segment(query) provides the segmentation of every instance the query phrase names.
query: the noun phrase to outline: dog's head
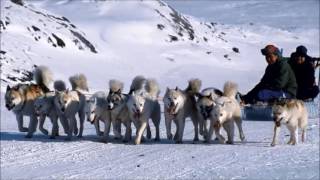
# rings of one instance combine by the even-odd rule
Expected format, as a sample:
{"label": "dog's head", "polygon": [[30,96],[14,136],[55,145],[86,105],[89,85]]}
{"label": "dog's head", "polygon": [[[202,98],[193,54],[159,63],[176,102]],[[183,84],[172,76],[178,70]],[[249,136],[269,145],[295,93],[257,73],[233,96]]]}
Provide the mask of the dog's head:
{"label": "dog's head", "polygon": [[221,98],[216,99],[214,103],[214,107],[212,111],[211,115],[218,125],[220,125],[224,123],[227,119],[230,114],[228,111],[228,106],[231,102],[232,103],[228,98],[224,97],[219,97]]}
{"label": "dog's head", "polygon": [[207,96],[199,95],[198,98],[199,96],[197,103],[197,108],[198,110],[201,114],[205,120],[208,119],[214,106],[214,102],[212,98],[212,95],[210,94]]}
{"label": "dog's head", "polygon": [[119,90],[115,92],[110,91],[107,97],[107,106],[108,110],[112,110],[118,107],[124,103],[124,96],[121,92],[121,90]]}
{"label": "dog's head", "polygon": [[97,102],[97,98],[95,97],[91,97],[90,99],[86,101],[86,105],[85,112],[87,117],[87,121],[90,121],[88,122],[93,123],[95,121],[96,117],[96,112]]}
{"label": "dog's head", "polygon": [[22,93],[19,87],[20,86],[15,86],[11,88],[8,84],[5,95],[5,101],[6,107],[9,111],[13,109],[16,106],[22,103],[23,101]]}
{"label": "dog's head", "polygon": [[146,100],[144,96],[139,94],[135,94],[131,95],[128,101],[128,109],[133,112],[135,116],[139,117],[144,111],[145,104]]}
{"label": "dog's head", "polygon": [[71,103],[73,98],[72,95],[69,90],[64,90],[66,91],[57,91],[56,94],[56,101],[57,101],[56,105],[59,110],[64,113],[67,108]]}
{"label": "dog's head", "polygon": [[277,103],[272,106],[272,111],[273,119],[277,127],[278,125],[278,127],[282,124],[284,124],[288,122],[288,117],[287,119],[288,115],[287,106],[285,103]]}
{"label": "dog's head", "polygon": [[177,114],[179,110],[183,107],[184,103],[184,98],[183,94],[181,90],[177,88],[175,89],[171,89],[167,88],[166,92],[163,99],[165,108],[168,113],[172,115],[173,115]]}
{"label": "dog's head", "polygon": [[53,107],[52,103],[48,98],[44,96],[39,96],[41,97],[36,98],[34,102],[34,106],[36,114],[39,115],[44,114],[48,114]]}

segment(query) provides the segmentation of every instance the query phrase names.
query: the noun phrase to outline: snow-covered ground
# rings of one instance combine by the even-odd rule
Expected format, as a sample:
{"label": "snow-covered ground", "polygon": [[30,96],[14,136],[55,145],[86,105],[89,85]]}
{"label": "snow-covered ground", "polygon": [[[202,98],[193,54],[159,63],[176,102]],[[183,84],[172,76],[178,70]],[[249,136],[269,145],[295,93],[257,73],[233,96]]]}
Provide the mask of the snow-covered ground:
{"label": "snow-covered ground", "polygon": [[[268,44],[273,43],[284,49],[284,55],[289,56],[300,43],[306,46],[310,55],[319,57],[319,33],[317,17],[314,12],[315,7],[319,5],[319,1],[308,1],[304,4],[300,2],[302,11],[310,14],[312,20],[303,21],[304,14],[298,17],[305,28],[289,28],[298,26],[295,20],[283,26],[278,26],[283,17],[289,19],[290,15],[284,7],[282,16],[277,10],[277,18],[272,18],[264,23],[256,23],[255,18],[247,18],[255,16],[254,7],[267,10],[272,9],[272,2],[249,1],[245,3],[238,1],[229,1],[224,6],[215,1],[208,5],[209,1],[201,1],[206,16],[188,15],[180,14],[177,10],[187,8],[175,1],[169,3],[171,7],[160,1],[124,1],[62,0],[26,1],[24,7],[7,0],[1,2],[1,91],[1,179],[27,179],[31,178],[48,179],[158,179],[185,179],[189,178],[206,179],[319,179],[319,119],[309,119],[307,143],[291,146],[285,144],[289,137],[286,129],[282,128],[280,145],[274,148],[270,147],[273,130],[273,122],[244,121],[244,131],[248,141],[243,144],[238,142],[234,145],[209,144],[192,144],[193,130],[190,120],[187,123],[184,135],[185,143],[181,145],[173,144],[165,139],[164,117],[161,123],[161,143],[149,141],[141,145],[125,144],[115,140],[107,144],[98,142],[95,135],[94,127],[86,121],[85,125],[84,138],[70,142],[65,142],[62,137],[52,140],[38,132],[33,139],[25,139],[23,133],[19,133],[14,115],[4,108],[3,93],[7,84],[11,85],[28,80],[28,74],[35,65],[48,65],[53,72],[55,79],[67,80],[69,76],[81,72],[88,77],[90,92],[108,89],[107,81],[114,78],[122,80],[125,84],[125,91],[128,91],[129,84],[133,77],[139,74],[157,79],[161,87],[162,96],[166,87],[185,87],[188,79],[195,77],[202,79],[204,88],[211,86],[221,88],[225,80],[233,80],[239,84],[240,92],[244,93],[251,89],[263,74],[266,63],[259,50]],[[229,17],[223,11],[250,13],[240,20],[226,23],[222,22]],[[217,7],[212,16],[219,16],[218,23],[207,16],[211,15],[207,9]],[[286,6],[290,10],[300,4],[296,1]],[[278,1],[273,3],[279,7],[290,1]],[[52,127],[47,119],[46,128]],[[64,45],[58,43],[58,38],[63,41]],[[236,17],[234,12],[229,18]],[[234,48],[239,49],[239,53],[235,52]]]}

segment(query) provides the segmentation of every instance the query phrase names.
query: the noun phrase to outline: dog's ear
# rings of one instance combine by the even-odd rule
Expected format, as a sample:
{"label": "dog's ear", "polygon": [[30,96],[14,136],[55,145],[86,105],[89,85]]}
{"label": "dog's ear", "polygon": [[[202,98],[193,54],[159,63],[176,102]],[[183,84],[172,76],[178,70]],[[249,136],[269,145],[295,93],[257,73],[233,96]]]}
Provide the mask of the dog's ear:
{"label": "dog's ear", "polygon": [[177,92],[179,89],[177,85],[175,89]]}
{"label": "dog's ear", "polygon": [[166,93],[169,92],[170,88],[169,90],[169,87],[166,87]]}
{"label": "dog's ear", "polygon": [[69,88],[67,88],[65,92],[68,93],[69,93]]}
{"label": "dog's ear", "polygon": [[7,87],[6,91],[10,91],[10,89],[11,89],[9,85],[7,85]]}
{"label": "dog's ear", "polygon": [[121,94],[121,89],[120,89],[115,93],[120,94]]}
{"label": "dog's ear", "polygon": [[212,93],[211,91],[210,94],[207,96],[206,96],[209,100],[213,100]]}

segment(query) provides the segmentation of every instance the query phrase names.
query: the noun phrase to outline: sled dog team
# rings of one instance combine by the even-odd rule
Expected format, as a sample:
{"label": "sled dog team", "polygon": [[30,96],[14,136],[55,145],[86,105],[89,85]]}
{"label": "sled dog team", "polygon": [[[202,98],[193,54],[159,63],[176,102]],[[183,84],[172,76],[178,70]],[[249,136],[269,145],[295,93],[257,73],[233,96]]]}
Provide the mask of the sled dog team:
{"label": "sled dog team", "polygon": [[[140,144],[144,139],[143,133],[146,129],[146,138],[151,139],[150,118],[156,130],[155,141],[160,141],[160,126],[161,112],[159,101],[160,87],[155,79],[147,79],[142,76],[138,76],[133,79],[128,95],[123,92],[123,83],[117,80],[109,80],[109,93],[101,91],[95,93],[87,98],[88,87],[86,78],[82,73],[69,77],[72,90],[68,90],[64,82],[59,80],[54,82],[54,91],[50,91],[48,87],[52,81],[52,74],[46,66],[38,66],[34,72],[34,79],[37,84],[19,84],[12,87],[7,86],[5,97],[6,108],[13,111],[16,116],[19,132],[27,132],[26,138],[31,138],[36,130],[39,117],[39,130],[44,134],[54,138],[59,135],[58,119],[67,135],[66,140],[71,140],[74,134],[82,138],[85,118],[95,126],[96,134],[104,141],[108,141],[111,125],[112,125],[115,138],[122,139],[124,143],[130,141],[132,136],[131,122],[136,129],[135,144]],[[210,143],[213,132],[220,143],[234,144],[234,124],[238,128],[241,142],[245,140],[242,124],[240,104],[235,98],[238,91],[237,84],[230,82],[226,82],[222,91],[215,88],[207,88],[200,91],[201,83],[200,79],[190,79],[186,89],[182,90],[177,87],[173,89],[167,88],[163,98],[165,123],[167,135],[167,139],[172,140],[176,143],[182,143],[186,118],[191,118],[194,128],[194,141],[199,141],[198,133],[203,136],[205,142]],[[308,116],[303,101],[291,99],[275,103],[272,108],[275,125],[272,146],[276,146],[281,124],[285,124],[290,132],[290,139],[288,143],[294,145],[298,143],[298,128],[302,129],[301,142],[305,141]],[[47,117],[51,120],[52,129],[50,134],[43,126]],[[28,127],[23,127],[23,116],[30,116],[30,122]],[[121,123],[125,126],[125,133],[123,138],[121,132]],[[176,128],[174,136],[171,129],[173,121]],[[222,128],[226,131],[227,137],[221,135]],[[101,121],[104,125],[103,132],[99,126]],[[80,124],[78,128],[76,115]]]}

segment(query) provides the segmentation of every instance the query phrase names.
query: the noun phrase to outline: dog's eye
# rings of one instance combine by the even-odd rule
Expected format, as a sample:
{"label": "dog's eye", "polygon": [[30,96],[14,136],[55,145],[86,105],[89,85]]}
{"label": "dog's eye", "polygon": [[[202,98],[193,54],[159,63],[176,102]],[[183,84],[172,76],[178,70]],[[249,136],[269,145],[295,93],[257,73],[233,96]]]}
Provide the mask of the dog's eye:
{"label": "dog's eye", "polygon": [[220,116],[223,116],[222,112],[221,114],[220,112]]}
{"label": "dog's eye", "polygon": [[64,101],[64,104],[68,103],[66,102],[68,101]]}
{"label": "dog's eye", "polygon": [[139,105],[142,106],[142,104]]}
{"label": "dog's eye", "polygon": [[174,101],[175,100],[178,98],[174,97]]}
{"label": "dog's eye", "polygon": [[96,112],[94,110],[90,112],[92,113],[92,114]]}
{"label": "dog's eye", "polygon": [[136,106],[136,103],[132,104],[135,106]]}

